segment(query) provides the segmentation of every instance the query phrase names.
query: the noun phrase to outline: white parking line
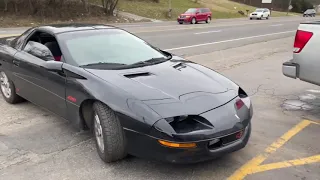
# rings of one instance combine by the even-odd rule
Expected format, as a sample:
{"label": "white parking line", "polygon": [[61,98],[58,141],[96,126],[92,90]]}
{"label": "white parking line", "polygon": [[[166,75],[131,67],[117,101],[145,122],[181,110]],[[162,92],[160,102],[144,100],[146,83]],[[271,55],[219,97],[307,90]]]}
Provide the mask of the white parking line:
{"label": "white parking line", "polygon": [[202,32],[195,33],[193,34],[200,35],[198,34],[203,34],[212,33],[221,32],[223,30],[216,30],[212,31]]}
{"label": "white parking line", "polygon": [[232,39],[221,41],[214,42],[208,43],[199,44],[187,46],[180,47],[168,49],[165,49],[165,51],[169,51],[183,49],[191,48],[196,47],[210,45],[224,43],[229,42],[242,40],[256,38],[275,35],[281,34],[285,34],[288,33],[297,32],[294,30],[292,31],[287,31],[275,33],[266,34],[262,35],[252,36],[240,38]]}
{"label": "white parking line", "polygon": [[282,26],[284,24],[275,24],[273,25],[269,25],[272,26]]}
{"label": "white parking line", "polygon": [[118,27],[138,27],[142,25],[140,25],[118,25]]}

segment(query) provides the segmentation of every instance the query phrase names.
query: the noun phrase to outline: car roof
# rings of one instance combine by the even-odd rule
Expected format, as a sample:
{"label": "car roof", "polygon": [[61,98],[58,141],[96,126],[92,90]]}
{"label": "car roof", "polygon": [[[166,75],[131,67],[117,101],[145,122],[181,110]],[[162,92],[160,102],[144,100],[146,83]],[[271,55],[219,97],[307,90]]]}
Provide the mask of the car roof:
{"label": "car roof", "polygon": [[90,24],[75,23],[71,23],[67,24],[54,24],[39,26],[35,28],[52,34],[57,34],[69,32],[80,31],[87,30],[106,29],[113,29],[118,28],[114,26],[101,24]]}
{"label": "car roof", "polygon": [[191,9],[210,9],[208,8],[188,8]]}

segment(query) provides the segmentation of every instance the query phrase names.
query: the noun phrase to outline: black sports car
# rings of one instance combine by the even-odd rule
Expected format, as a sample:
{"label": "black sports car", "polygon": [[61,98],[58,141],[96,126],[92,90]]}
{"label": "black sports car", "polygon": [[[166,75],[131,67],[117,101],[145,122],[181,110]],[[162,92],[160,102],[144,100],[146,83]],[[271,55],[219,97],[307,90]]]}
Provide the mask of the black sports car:
{"label": "black sports car", "polygon": [[2,40],[0,47],[0,57],[1,91],[5,100],[12,104],[27,100],[52,112],[68,120],[81,130],[85,129],[93,131],[99,155],[103,161],[110,162],[122,159],[128,154],[140,157],[175,163],[192,163],[211,159],[240,149],[246,146],[251,132],[252,105],[250,99],[243,89],[229,79],[210,69],[154,47],[141,39],[121,29],[111,26],[95,24],[66,24],[35,27],[28,30],[18,37],[8,37]]}

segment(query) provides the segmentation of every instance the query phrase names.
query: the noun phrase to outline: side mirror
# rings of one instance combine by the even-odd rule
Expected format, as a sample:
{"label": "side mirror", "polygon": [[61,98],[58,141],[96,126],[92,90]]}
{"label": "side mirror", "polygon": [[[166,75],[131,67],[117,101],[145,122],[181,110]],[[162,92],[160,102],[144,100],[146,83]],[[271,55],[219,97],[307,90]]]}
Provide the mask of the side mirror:
{"label": "side mirror", "polygon": [[48,61],[54,61],[54,58],[49,48],[42,44],[37,42],[31,41],[29,41],[25,47],[24,51],[37,57],[43,60]]}
{"label": "side mirror", "polygon": [[196,14],[199,14],[201,12],[197,11]]}
{"label": "side mirror", "polygon": [[43,68],[49,71],[56,72],[60,72],[64,69],[62,68],[63,62],[57,61],[45,61],[42,65]]}

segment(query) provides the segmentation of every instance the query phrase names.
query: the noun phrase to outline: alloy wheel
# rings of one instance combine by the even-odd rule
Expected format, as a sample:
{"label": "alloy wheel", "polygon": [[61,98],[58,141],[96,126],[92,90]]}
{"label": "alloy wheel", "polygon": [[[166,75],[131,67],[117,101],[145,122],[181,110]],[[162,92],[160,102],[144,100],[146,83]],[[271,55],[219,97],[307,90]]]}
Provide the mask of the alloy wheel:
{"label": "alloy wheel", "polygon": [[104,152],[104,140],[102,128],[99,116],[96,114],[95,113],[94,119],[94,123],[95,137],[99,148],[101,152]]}
{"label": "alloy wheel", "polygon": [[10,98],[11,96],[11,89],[9,81],[5,73],[3,71],[2,73],[1,71],[0,76],[1,90],[3,94],[6,98]]}

